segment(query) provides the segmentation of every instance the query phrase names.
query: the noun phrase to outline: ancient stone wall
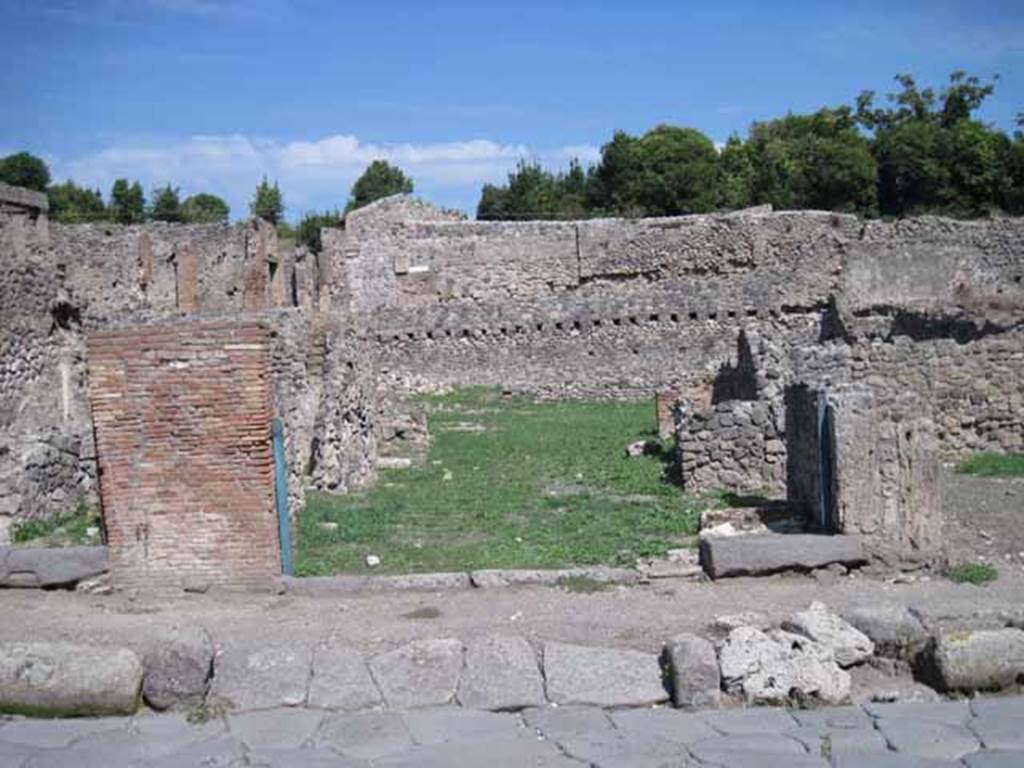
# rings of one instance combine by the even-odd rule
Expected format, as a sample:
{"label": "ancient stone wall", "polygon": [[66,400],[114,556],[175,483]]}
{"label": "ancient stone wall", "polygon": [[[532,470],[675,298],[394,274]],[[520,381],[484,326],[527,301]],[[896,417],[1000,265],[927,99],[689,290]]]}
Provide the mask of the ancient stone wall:
{"label": "ancient stone wall", "polygon": [[114,224],[40,225],[46,210],[15,208],[12,202],[0,214],[0,461],[0,541],[14,518],[43,517],[97,502],[92,426],[86,394],[87,374],[84,335],[92,330],[185,317],[231,320],[260,319],[272,329],[272,370],[276,411],[285,420],[292,510],[298,509],[306,486],[345,491],[367,480],[373,472],[378,391],[368,348],[336,317],[320,313],[320,297],[326,291],[317,257],[304,249],[281,251],[271,226],[257,222],[231,225]]}
{"label": "ancient stone wall", "polygon": [[776,491],[785,483],[786,447],[778,428],[771,404],[765,401],[729,400],[702,411],[697,411],[682,420],[678,436],[678,446],[684,487],[688,490],[727,490],[745,492]]}
{"label": "ancient stone wall", "polygon": [[212,584],[239,586],[267,584],[281,572],[274,498],[271,422],[274,415],[269,330],[260,323],[193,323],[189,322],[89,333],[88,340],[90,395],[100,471],[100,485],[112,575],[120,588],[143,587],[149,589],[206,588]]}

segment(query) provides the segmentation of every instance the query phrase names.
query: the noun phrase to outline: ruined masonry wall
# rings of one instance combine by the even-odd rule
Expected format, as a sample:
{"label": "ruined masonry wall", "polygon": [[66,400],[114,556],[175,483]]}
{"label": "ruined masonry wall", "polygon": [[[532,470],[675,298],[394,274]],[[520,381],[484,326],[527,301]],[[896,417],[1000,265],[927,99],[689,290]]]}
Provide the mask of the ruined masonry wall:
{"label": "ruined masonry wall", "polygon": [[269,331],[261,323],[181,323],[88,334],[90,396],[99,457],[101,493],[113,576],[119,587],[157,589],[205,588],[212,584],[247,586],[266,584],[280,573],[273,485],[273,465],[270,430],[273,413]]}
{"label": "ruined masonry wall", "polygon": [[837,343],[793,350],[794,379],[817,388],[837,388],[856,382],[868,386],[881,407],[898,401],[906,418],[923,417],[931,419],[944,454],[960,458],[979,449],[1024,452],[1024,328],[962,342],[946,338],[915,340],[907,336],[898,336],[887,342],[878,340],[850,345]]}

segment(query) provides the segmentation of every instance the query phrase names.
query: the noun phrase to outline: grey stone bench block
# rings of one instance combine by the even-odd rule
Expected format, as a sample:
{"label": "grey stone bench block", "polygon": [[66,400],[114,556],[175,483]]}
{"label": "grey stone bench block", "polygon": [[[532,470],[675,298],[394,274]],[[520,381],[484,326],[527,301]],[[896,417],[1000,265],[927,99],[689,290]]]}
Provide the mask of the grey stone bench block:
{"label": "grey stone bench block", "polygon": [[712,578],[767,574],[788,570],[807,571],[834,563],[857,565],[866,562],[859,537],[842,535],[782,534],[751,535],[706,537],[701,541],[700,550],[701,564]]}
{"label": "grey stone bench block", "polygon": [[0,587],[50,588],[71,586],[80,581],[106,572],[108,568],[108,552],[106,546],[81,546],[58,548],[26,548],[0,547]]}

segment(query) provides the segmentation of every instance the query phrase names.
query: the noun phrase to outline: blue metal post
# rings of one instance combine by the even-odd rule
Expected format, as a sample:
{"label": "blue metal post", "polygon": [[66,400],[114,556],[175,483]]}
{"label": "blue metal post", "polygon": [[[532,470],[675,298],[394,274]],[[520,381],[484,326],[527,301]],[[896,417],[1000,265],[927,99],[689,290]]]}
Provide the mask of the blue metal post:
{"label": "blue metal post", "polygon": [[293,575],[292,557],[288,508],[287,471],[284,448],[283,424],[280,419],[274,419],[272,425],[272,435],[275,475],[275,485],[276,507],[278,517],[282,570],[283,574],[289,576]]}

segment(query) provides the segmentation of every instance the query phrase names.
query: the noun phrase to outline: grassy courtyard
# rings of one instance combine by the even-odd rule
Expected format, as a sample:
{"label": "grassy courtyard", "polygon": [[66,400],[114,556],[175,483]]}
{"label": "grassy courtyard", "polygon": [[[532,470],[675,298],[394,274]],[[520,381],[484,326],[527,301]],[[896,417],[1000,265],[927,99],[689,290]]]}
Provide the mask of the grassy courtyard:
{"label": "grassy courtyard", "polygon": [[373,572],[400,573],[498,567],[547,568],[587,564],[633,564],[637,557],[662,554],[668,548],[687,544],[696,531],[699,513],[707,501],[687,495],[667,480],[668,454],[628,458],[623,449],[632,441],[655,438],[653,403],[536,402],[520,398],[504,398],[494,389],[470,389],[426,400],[432,444],[425,467],[383,471],[379,482],[367,491],[345,496],[310,494],[297,530],[296,571],[303,576],[367,571],[366,555],[379,555],[382,564]]}
{"label": "grassy courtyard", "polygon": [[982,452],[972,456],[959,465],[958,471],[962,473],[990,477],[1024,477],[1024,454],[1001,454],[989,452]]}

